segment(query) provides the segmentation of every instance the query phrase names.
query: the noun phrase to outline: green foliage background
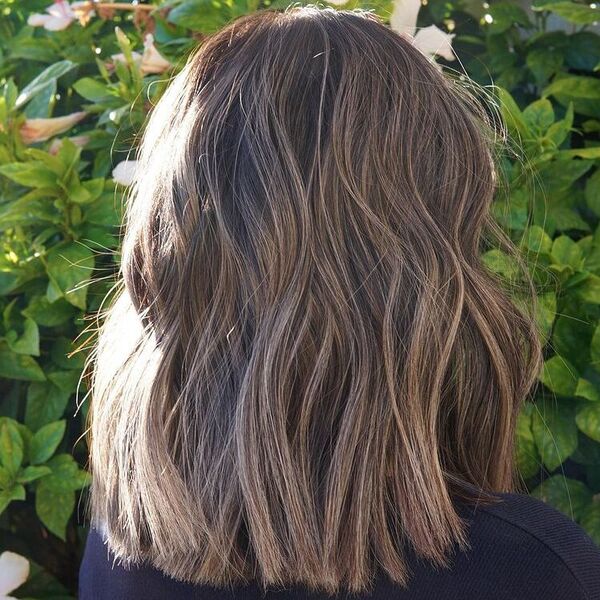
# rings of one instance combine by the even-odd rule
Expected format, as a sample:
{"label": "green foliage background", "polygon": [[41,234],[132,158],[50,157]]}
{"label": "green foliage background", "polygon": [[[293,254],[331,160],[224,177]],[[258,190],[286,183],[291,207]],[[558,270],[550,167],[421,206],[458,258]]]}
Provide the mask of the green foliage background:
{"label": "green foliage background", "polygon": [[[86,445],[84,438],[86,381],[79,381],[94,322],[92,316],[109,290],[117,267],[123,189],[111,177],[113,167],[133,151],[146,115],[165,88],[168,76],[180,68],[186,56],[206,35],[237,16],[270,5],[260,0],[172,0],[156,4],[152,14],[122,10],[93,17],[85,27],[76,22],[60,32],[26,25],[29,14],[45,10],[49,1],[0,1],[0,289],[0,551],[9,549],[28,557],[33,565],[31,579],[14,594],[22,598],[73,598],[85,534]],[[523,252],[536,282],[541,305],[540,326],[546,341],[545,364],[539,385],[519,418],[517,452],[519,471],[529,490],[577,520],[600,545],[600,77],[599,9],[583,2],[541,0],[533,4],[468,0],[429,0],[420,12],[418,26],[437,25],[456,34],[453,45],[460,61],[445,65],[465,72],[495,95],[508,128],[523,150],[503,155],[503,184],[494,205],[495,216]],[[56,139],[25,145],[21,133],[24,120],[64,115],[83,110],[87,116],[64,134],[58,153]],[[174,66],[166,75],[143,75],[130,52],[141,51],[146,28],[152,27],[157,48]],[[484,253],[487,266],[509,280],[518,272],[510,258],[495,248]],[[389,1],[349,2],[343,8],[368,7],[388,19],[392,6]],[[126,59],[107,69],[111,54],[123,53]],[[73,142],[84,133],[88,140],[83,148]]]}

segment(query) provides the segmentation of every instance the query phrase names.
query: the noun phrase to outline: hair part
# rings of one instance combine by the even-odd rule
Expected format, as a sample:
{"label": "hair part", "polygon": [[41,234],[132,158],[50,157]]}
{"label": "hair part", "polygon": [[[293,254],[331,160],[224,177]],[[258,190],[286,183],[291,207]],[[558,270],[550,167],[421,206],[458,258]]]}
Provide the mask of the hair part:
{"label": "hair part", "polygon": [[256,579],[264,586],[303,584],[312,589],[362,591],[372,583],[376,566],[401,585],[408,581],[407,551],[444,566],[452,549],[467,544],[466,528],[454,500],[513,488],[513,431],[518,408],[535,380],[540,363],[540,343],[532,317],[520,310],[480,261],[482,246],[490,235],[511,247],[488,215],[495,185],[492,144],[485,110],[405,39],[382,24],[370,13],[309,7],[256,13],[237,20],[205,41],[171,85],[152,113],[141,147],[139,174],[127,205],[120,289],[102,328],[94,358],[91,418],[92,509],[94,522],[104,524],[110,549],[123,561],[145,561],[179,579],[223,587]]}

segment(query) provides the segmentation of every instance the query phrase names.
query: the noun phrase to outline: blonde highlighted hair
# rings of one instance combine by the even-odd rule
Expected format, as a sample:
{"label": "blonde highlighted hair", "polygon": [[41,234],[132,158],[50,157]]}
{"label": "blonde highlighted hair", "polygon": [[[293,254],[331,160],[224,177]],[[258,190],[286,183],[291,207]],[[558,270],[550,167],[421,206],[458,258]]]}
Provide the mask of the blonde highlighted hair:
{"label": "blonde highlighted hair", "polygon": [[121,285],[101,330],[94,361],[91,415],[92,508],[94,521],[104,525],[110,548],[124,561],[146,561],[178,579],[221,586],[256,580],[265,586],[300,584],[327,591],[367,589],[378,567],[397,583],[407,583],[406,548],[438,564],[445,564],[453,547],[468,538],[454,501],[513,487],[513,435],[516,413],[535,380],[541,357],[535,324],[481,263],[482,245],[490,238],[511,249],[488,215],[496,182],[487,113],[406,39],[390,30],[369,13],[307,7],[257,13],[237,20],[205,41],[176,78],[152,113],[143,138],[138,175],[127,205]]}

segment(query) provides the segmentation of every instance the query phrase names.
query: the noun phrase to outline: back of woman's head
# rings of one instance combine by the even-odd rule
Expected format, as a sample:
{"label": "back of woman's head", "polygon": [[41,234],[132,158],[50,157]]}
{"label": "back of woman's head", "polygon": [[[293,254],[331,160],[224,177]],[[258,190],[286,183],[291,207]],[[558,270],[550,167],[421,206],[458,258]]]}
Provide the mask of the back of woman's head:
{"label": "back of woman's head", "polygon": [[494,231],[488,213],[494,189],[493,154],[483,112],[406,39],[389,30],[371,14],[309,7],[242,17],[203,43],[153,111],[141,148],[141,165],[128,205],[122,260],[123,286],[110,310],[97,347],[92,407],[93,518],[104,523],[111,548],[124,560],[146,560],[177,578],[220,585],[256,579],[266,585],[297,583],[332,591],[343,585],[357,591],[369,583],[377,564],[395,581],[405,582],[408,549],[439,564],[466,535],[453,500],[472,488],[491,491],[511,488],[513,429],[516,411],[533,382],[539,362],[539,345],[531,319],[518,309],[479,261],[485,232]]}

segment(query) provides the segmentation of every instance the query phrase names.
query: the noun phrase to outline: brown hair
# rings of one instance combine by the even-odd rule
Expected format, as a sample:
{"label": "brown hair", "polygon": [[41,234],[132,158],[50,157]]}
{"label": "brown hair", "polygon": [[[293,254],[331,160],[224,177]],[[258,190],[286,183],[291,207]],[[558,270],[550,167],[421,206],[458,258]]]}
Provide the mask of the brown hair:
{"label": "brown hair", "polygon": [[511,488],[515,414],[535,379],[540,361],[539,339],[532,319],[481,264],[482,245],[491,238],[511,248],[489,216],[495,181],[489,120],[479,104],[421,53],[369,13],[305,7],[280,12],[264,11],[239,19],[206,41],[174,80],[152,114],[144,136],[137,180],[128,203],[122,257],[122,285],[104,324],[96,352],[92,402],[93,519],[105,525],[110,548],[125,561],[145,560],[176,578],[219,586],[256,579],[264,585],[299,584],[328,591],[366,589],[378,565],[397,583],[407,582],[406,549],[442,565],[455,544],[465,546],[465,527],[453,500]]}

